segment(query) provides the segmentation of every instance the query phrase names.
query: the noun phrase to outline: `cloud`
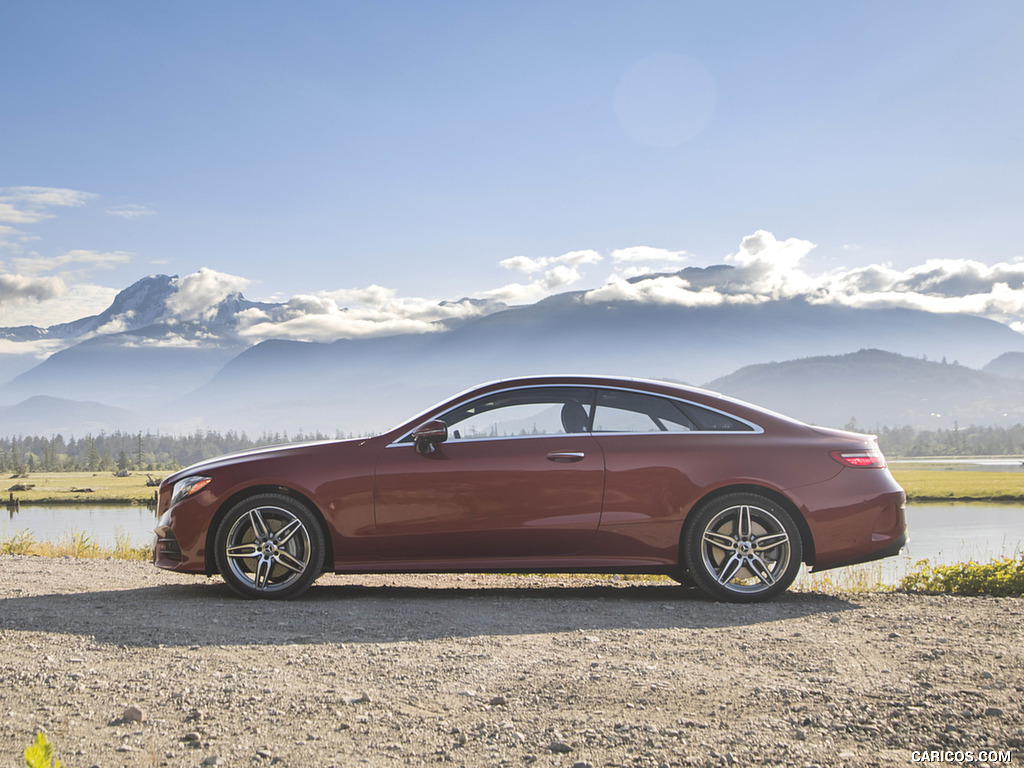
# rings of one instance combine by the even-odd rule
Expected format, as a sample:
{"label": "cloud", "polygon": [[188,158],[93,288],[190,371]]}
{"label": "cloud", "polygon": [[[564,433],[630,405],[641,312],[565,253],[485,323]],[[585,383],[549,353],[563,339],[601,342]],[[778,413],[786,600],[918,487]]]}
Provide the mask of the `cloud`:
{"label": "cloud", "polygon": [[29,257],[18,257],[11,260],[19,273],[28,274],[37,274],[57,270],[68,270],[73,267],[75,271],[90,271],[94,269],[111,269],[116,265],[129,263],[135,255],[125,251],[102,252],[90,250],[76,249],[55,257],[44,257],[36,255]]}
{"label": "cloud", "polygon": [[0,306],[11,301],[24,301],[28,300],[43,301],[55,298],[63,294],[66,289],[64,282],[60,277],[50,277],[40,278],[18,275],[2,274],[0,278]]}
{"label": "cloud", "polygon": [[[743,238],[738,251],[725,257],[729,269],[684,272],[690,280],[678,275],[654,275],[626,280],[627,274],[613,274],[601,287],[585,292],[584,299],[591,302],[626,301],[693,306],[760,303],[777,300],[801,298],[811,303],[834,304],[858,308],[908,308],[932,312],[974,314],[1002,322],[1017,330],[1024,330],[1024,260],[989,265],[969,259],[929,259],[923,264],[899,271],[890,265],[874,265],[810,275],[801,264],[815,246],[809,241],[792,238],[780,241],[770,232],[760,230]],[[613,262],[626,263],[632,258],[614,258]]]}
{"label": "cloud", "polygon": [[510,258],[500,261],[499,265],[506,269],[520,271],[531,274],[557,266],[564,265],[575,266],[600,263],[603,259],[600,254],[592,250],[578,250],[566,253],[560,256],[535,258],[520,256]]}
{"label": "cloud", "polygon": [[417,297],[399,297],[396,291],[377,285],[359,289],[347,289],[294,296],[283,306],[266,309],[250,308],[236,314],[239,334],[254,341],[272,338],[325,342],[343,338],[382,336],[410,333],[429,333],[444,330],[446,321],[460,320],[489,313],[500,306],[490,301],[463,300],[457,302],[439,301]]}
{"label": "cloud", "polygon": [[98,314],[108,307],[117,293],[116,289],[85,283],[73,284],[61,277],[19,278],[51,285],[55,290],[46,291],[42,298],[26,297],[9,301],[0,300],[0,326],[9,327],[32,325],[43,327],[72,321]]}
{"label": "cloud", "polygon": [[63,349],[67,346],[67,342],[60,339],[42,339],[30,341],[16,341],[5,339],[0,339],[0,355],[7,355],[30,356],[42,360]]}
{"label": "cloud", "polygon": [[218,305],[228,297],[244,290],[251,283],[248,279],[203,267],[198,272],[190,274],[176,280],[176,292],[169,297],[167,304],[170,319],[187,321],[212,319],[218,310]]}
{"label": "cloud", "polygon": [[690,256],[684,251],[674,251],[646,246],[635,246],[614,250],[611,255],[613,262],[617,264],[624,263],[651,262],[671,263],[676,264],[689,260]]}
{"label": "cloud", "polygon": [[497,288],[484,291],[478,294],[482,298],[507,304],[521,304],[535,302],[557,291],[578,282],[583,277],[581,266],[600,263],[604,258],[595,250],[576,250],[558,256],[534,258],[523,256],[512,257],[498,262],[501,267],[529,275],[542,274],[527,283],[511,283]]}
{"label": "cloud", "polygon": [[615,276],[626,278],[672,271],[691,259],[685,251],[675,251],[647,246],[634,246],[612,251],[612,260],[615,266]]}
{"label": "cloud", "polygon": [[105,212],[110,215],[129,220],[144,216],[155,215],[156,212],[142,205],[134,204],[126,204],[107,209]]}
{"label": "cloud", "polygon": [[54,216],[47,210],[56,207],[71,207],[80,206],[98,196],[94,194],[70,189],[28,186],[0,187],[0,222],[19,224],[28,224],[35,223]]}
{"label": "cloud", "polygon": [[[0,225],[0,248],[17,249],[24,234],[24,233],[17,229],[6,225]],[[20,241],[15,243],[15,240]]]}

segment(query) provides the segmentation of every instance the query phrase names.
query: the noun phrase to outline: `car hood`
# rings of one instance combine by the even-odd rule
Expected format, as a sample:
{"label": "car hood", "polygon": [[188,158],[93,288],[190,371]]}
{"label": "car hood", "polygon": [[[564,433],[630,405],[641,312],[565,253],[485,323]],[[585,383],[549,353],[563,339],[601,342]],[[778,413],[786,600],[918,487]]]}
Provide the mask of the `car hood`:
{"label": "car hood", "polygon": [[222,455],[198,462],[175,472],[164,480],[162,485],[170,485],[183,478],[198,474],[218,468],[262,457],[276,456],[289,453],[300,453],[312,447],[326,445],[355,444],[365,442],[365,438],[359,439],[311,441],[270,446]]}

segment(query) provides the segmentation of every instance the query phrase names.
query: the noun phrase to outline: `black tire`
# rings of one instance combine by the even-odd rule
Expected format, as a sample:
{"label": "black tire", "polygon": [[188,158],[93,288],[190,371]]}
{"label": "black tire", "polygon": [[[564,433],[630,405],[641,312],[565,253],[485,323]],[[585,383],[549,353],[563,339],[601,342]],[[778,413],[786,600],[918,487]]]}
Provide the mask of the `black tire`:
{"label": "black tire", "polygon": [[246,598],[282,599],[297,596],[306,590],[320,574],[325,550],[324,535],[317,518],[304,505],[285,495],[266,493],[244,499],[231,509],[219,525],[215,541],[215,552],[217,567],[225,581],[235,592]]}
{"label": "black tire", "polygon": [[688,588],[696,588],[697,584],[689,573],[689,572],[684,569],[679,569],[669,574],[670,578],[671,578],[682,586]]}
{"label": "black tire", "polygon": [[788,589],[798,574],[803,556],[803,547],[799,529],[790,514],[776,502],[754,493],[736,492],[712,500],[695,511],[684,536],[683,551],[690,576],[701,590],[716,600],[743,603],[765,601]]}

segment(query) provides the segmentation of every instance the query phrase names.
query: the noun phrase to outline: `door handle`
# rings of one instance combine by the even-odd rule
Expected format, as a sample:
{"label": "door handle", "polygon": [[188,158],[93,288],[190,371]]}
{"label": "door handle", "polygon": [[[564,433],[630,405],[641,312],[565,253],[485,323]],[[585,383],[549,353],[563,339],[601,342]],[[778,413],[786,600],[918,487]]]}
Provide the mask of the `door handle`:
{"label": "door handle", "polygon": [[547,459],[554,462],[567,463],[577,462],[585,458],[585,453],[577,451],[554,451],[546,454]]}

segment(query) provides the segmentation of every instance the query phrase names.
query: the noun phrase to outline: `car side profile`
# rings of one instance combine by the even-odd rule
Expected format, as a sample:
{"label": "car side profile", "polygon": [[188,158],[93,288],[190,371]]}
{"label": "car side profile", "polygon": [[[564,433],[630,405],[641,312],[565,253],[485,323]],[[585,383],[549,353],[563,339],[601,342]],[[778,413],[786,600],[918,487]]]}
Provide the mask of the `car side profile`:
{"label": "car side profile", "polygon": [[321,573],[515,572],[660,573],[697,586],[714,599],[738,602],[764,601],[789,588],[803,563],[816,571],[897,555],[906,542],[905,500],[872,436],[813,426],[719,394],[659,381],[592,376],[540,376],[492,382],[461,393],[380,436],[273,447],[204,461],[171,475],[160,485],[154,559],[156,566],[182,572],[220,575],[238,594],[250,598],[287,598],[303,593]]}

